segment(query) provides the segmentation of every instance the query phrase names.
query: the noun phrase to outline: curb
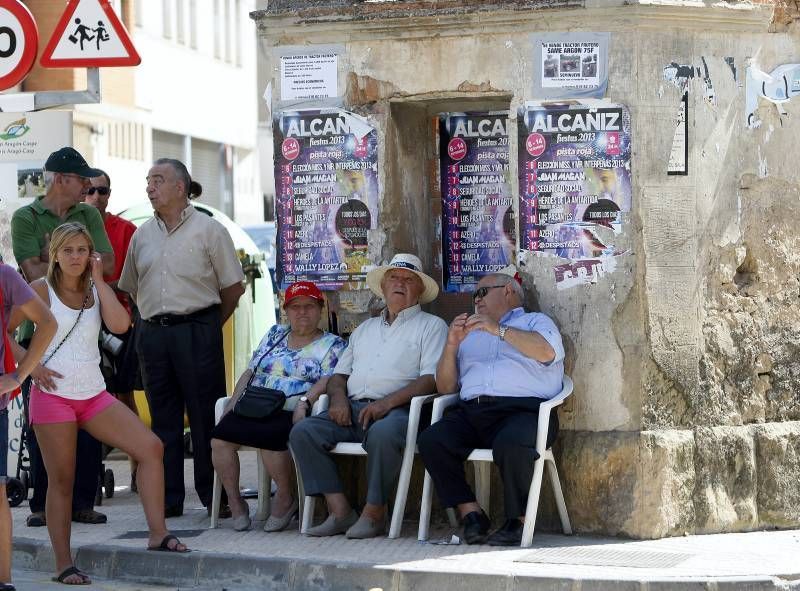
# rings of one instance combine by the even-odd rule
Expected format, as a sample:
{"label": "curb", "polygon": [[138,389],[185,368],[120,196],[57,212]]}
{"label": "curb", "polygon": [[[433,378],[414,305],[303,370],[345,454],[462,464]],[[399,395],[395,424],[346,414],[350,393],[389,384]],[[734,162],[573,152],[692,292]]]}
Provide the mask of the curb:
{"label": "curb", "polygon": [[[800,589],[800,581],[790,581],[768,576],[723,578],[643,580],[568,579],[502,574],[470,574],[384,567],[356,562],[342,564],[317,560],[256,557],[198,551],[180,555],[105,545],[89,545],[76,548],[75,564],[89,574],[111,580],[157,584],[195,586],[221,585],[223,590],[328,591],[520,591],[534,589],[545,591],[759,591]],[[12,565],[19,568],[50,573],[56,571],[51,546],[44,541],[25,538],[14,538]]]}

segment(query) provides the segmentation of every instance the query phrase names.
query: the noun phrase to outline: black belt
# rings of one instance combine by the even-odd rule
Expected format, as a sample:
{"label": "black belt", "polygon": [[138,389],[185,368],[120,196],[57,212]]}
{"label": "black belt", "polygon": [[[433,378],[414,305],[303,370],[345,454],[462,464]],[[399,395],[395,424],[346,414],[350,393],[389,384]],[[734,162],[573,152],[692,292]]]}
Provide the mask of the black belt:
{"label": "black belt", "polygon": [[220,306],[215,305],[210,307],[187,314],[182,315],[176,314],[166,314],[156,315],[144,320],[145,322],[156,325],[163,326],[171,326],[188,322],[204,316],[216,309]]}
{"label": "black belt", "polygon": [[486,395],[480,395],[476,397],[468,400],[461,400],[462,404],[469,405],[489,404],[496,403],[505,399],[508,397],[501,397]]}

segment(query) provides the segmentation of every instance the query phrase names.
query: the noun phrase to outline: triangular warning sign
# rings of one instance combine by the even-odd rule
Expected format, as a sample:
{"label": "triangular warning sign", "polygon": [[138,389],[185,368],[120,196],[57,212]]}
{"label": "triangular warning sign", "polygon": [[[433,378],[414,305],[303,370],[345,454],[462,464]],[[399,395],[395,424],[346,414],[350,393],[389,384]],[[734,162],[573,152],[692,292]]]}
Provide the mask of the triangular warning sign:
{"label": "triangular warning sign", "polygon": [[108,0],[70,0],[52,35],[40,59],[40,64],[47,68],[102,67],[135,66],[141,64],[141,58],[135,49],[127,31],[115,13]]}

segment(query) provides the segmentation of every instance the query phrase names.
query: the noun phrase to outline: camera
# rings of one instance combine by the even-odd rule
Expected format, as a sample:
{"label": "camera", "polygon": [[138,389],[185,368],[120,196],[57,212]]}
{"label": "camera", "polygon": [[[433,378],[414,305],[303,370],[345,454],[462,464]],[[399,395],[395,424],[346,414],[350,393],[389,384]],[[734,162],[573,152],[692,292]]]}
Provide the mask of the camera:
{"label": "camera", "polygon": [[110,332],[102,331],[101,336],[101,343],[104,350],[114,356],[118,356],[124,344],[122,340]]}

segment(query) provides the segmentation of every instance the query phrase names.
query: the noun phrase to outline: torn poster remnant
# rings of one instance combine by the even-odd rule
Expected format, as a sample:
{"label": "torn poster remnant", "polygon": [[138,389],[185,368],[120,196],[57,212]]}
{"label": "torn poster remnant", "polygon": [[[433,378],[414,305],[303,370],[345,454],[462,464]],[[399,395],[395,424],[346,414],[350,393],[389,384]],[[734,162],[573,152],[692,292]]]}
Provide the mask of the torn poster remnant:
{"label": "torn poster remnant", "polygon": [[688,91],[684,91],[678,110],[675,122],[675,127],[668,164],[667,175],[688,175]]}
{"label": "torn poster remnant", "polygon": [[670,64],[664,67],[663,72],[664,79],[683,91],[685,91],[688,85],[688,81],[695,76],[695,69],[693,65],[678,64],[677,62],[671,62]]}
{"label": "torn poster remnant", "polygon": [[787,115],[782,104],[789,101],[795,96],[800,95],[800,63],[779,65],[769,73],[765,73],[754,64],[746,69],[746,106],[745,110],[746,126],[750,128],[757,128],[761,122],[757,117],[758,97],[763,98],[773,103],[781,116]]}
{"label": "torn poster remnant", "polygon": [[596,284],[600,278],[616,269],[618,256],[613,257],[591,258],[575,260],[565,264],[555,266],[554,268],[556,287],[560,290],[571,288],[577,285]]}
{"label": "torn poster remnant", "polygon": [[725,62],[729,67],[732,73],[734,81],[738,81],[737,74],[737,70],[735,64],[735,58],[733,57],[725,57],[724,60]]}
{"label": "torn poster remnant", "polygon": [[704,96],[705,101],[711,108],[716,107],[716,96],[705,57],[701,57],[703,68]]}

